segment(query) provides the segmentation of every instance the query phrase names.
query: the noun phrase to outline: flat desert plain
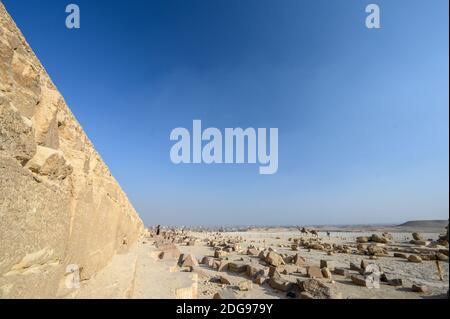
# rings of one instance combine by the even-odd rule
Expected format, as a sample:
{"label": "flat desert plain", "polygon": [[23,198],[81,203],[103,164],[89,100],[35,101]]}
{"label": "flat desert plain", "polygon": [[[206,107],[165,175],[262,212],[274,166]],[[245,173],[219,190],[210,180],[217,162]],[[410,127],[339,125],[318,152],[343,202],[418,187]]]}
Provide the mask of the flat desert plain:
{"label": "flat desert plain", "polygon": [[[443,230],[426,227],[398,227],[386,228],[369,227],[359,230],[354,226],[351,231],[335,227],[318,231],[318,236],[302,233],[296,229],[256,229],[243,232],[210,233],[204,232],[191,232],[188,237],[199,239],[193,245],[178,245],[182,253],[195,255],[201,262],[204,256],[219,257],[215,252],[219,247],[211,247],[212,241],[217,241],[212,244],[224,243],[237,243],[239,249],[233,250],[233,244],[229,245],[228,252],[220,258],[238,265],[244,264],[267,269],[271,267],[270,263],[259,255],[250,255],[252,247],[259,252],[273,251],[284,259],[285,263],[276,267],[281,281],[296,283],[307,280],[312,277],[329,287],[343,298],[446,298],[449,287],[448,247],[435,244]],[[246,273],[227,270],[222,271],[200,263],[201,274],[199,281],[199,298],[211,298],[225,287],[231,289],[237,298],[298,298],[300,293],[289,293],[268,279],[263,284],[252,284],[250,289],[240,289],[238,284],[252,279]],[[361,263],[377,265],[382,273],[379,288],[365,286],[352,280],[352,276],[361,276],[364,270],[359,271],[355,266],[361,267]],[[382,237],[384,232],[390,239],[385,243],[370,242],[357,244],[357,238],[370,238],[374,235]],[[330,278],[323,276],[314,277],[308,273],[309,267],[322,269],[328,263],[330,272],[324,271]],[[417,232],[424,242],[414,244],[411,230]],[[288,260],[297,254],[305,261],[296,265]],[[302,238],[306,245],[294,244],[294,240]],[[367,251],[368,246],[376,247],[374,254]],[[417,260],[409,256],[418,256]],[[321,243],[314,245],[310,243]]]}
{"label": "flat desert plain", "polygon": [[145,234],[128,252],[115,256],[109,265],[93,278],[82,282],[80,289],[71,290],[64,297],[71,298],[196,299],[385,299],[412,299],[447,298],[449,285],[448,248],[448,235],[445,222],[438,223],[405,224],[400,226],[353,226],[297,228],[272,227],[247,229],[243,231],[212,231],[177,228],[150,227]]}

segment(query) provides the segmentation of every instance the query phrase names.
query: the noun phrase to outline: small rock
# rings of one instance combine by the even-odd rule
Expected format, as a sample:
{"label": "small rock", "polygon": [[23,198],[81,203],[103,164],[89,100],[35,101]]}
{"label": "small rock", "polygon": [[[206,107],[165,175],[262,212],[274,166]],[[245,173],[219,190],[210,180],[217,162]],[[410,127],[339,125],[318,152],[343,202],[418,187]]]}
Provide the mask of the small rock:
{"label": "small rock", "polygon": [[334,271],[335,266],[333,261],[329,260],[321,260],[320,263],[320,268],[327,268],[332,271],[333,269]]}
{"label": "small rock", "polygon": [[228,254],[228,253],[222,250],[215,250],[214,255],[215,258],[223,258],[227,256]]}
{"label": "small rock", "polygon": [[385,244],[389,243],[389,238],[388,238],[384,236],[380,236],[376,234],[373,234],[371,237],[371,241],[378,243],[382,243]]}
{"label": "small rock", "polygon": [[369,264],[367,261],[363,260],[361,260],[360,267],[362,270],[365,270]]}
{"label": "small rock", "polygon": [[358,275],[352,275],[351,278],[352,282],[357,285],[360,286],[367,287],[367,284],[364,276]]}
{"label": "small rock", "polygon": [[301,299],[341,299],[342,295],[333,288],[329,287],[323,283],[315,279],[311,279],[303,281],[297,280],[298,287],[301,293],[299,297]]}
{"label": "small rock", "polygon": [[285,295],[289,298],[293,298],[292,299],[297,297],[298,296],[294,293],[296,292],[290,291]]}
{"label": "small rock", "polygon": [[293,283],[288,281],[281,278],[278,278],[274,276],[269,280],[269,285],[274,289],[286,292],[292,289],[293,285]]}
{"label": "small rock", "polygon": [[359,272],[360,274],[362,271],[361,267],[353,263],[350,263],[350,270]]}
{"label": "small rock", "polygon": [[213,297],[213,299],[236,299],[236,295],[235,294],[231,289],[227,288],[225,288],[216,293]]}
{"label": "small rock", "polygon": [[217,270],[220,272],[227,271],[228,269],[229,262],[225,260],[221,260],[219,263],[219,265]]}
{"label": "small rock", "polygon": [[201,264],[208,265],[206,266],[213,267],[214,259],[215,258],[206,256],[201,260]]}
{"label": "small rock", "polygon": [[252,289],[253,287],[253,285],[251,281],[247,280],[243,280],[238,283],[238,289],[241,291],[248,291]]}
{"label": "small rock", "polygon": [[315,266],[309,266],[307,269],[307,276],[310,278],[316,278],[320,279],[323,278],[322,272],[320,268],[321,267]]}
{"label": "small rock", "polygon": [[239,273],[243,273],[247,271],[247,269],[248,265],[242,262],[229,262],[228,265],[228,270],[231,272]]}
{"label": "small rock", "polygon": [[182,254],[179,260],[181,261],[180,263],[181,267],[198,267],[199,265],[198,261],[195,256],[191,255],[193,254],[186,255]]}
{"label": "small rock", "polygon": [[332,279],[332,275],[330,269],[329,269],[325,267],[326,268],[323,268],[321,269],[323,277],[328,279]]}
{"label": "small rock", "polygon": [[341,268],[335,268],[333,272],[338,275],[346,277],[349,277],[349,271],[347,269]]}
{"label": "small rock", "polygon": [[424,240],[423,236],[419,233],[417,232],[416,232],[412,233],[412,235],[413,239],[418,241],[422,241]]}
{"label": "small rock", "polygon": [[416,255],[411,255],[408,257],[408,261],[416,263],[422,263],[422,258]]}
{"label": "small rock", "polygon": [[422,293],[427,293],[429,289],[428,288],[426,285],[414,284],[412,286],[412,290],[413,292]]}
{"label": "small rock", "polygon": [[449,259],[450,258],[446,255],[442,253],[437,253],[436,256],[437,260],[442,261],[448,261]]}
{"label": "small rock", "polygon": [[314,250],[324,251],[325,249],[325,247],[323,245],[315,243],[315,244],[310,245],[310,247],[308,247]]}
{"label": "small rock", "polygon": [[262,285],[269,281],[269,278],[262,275],[258,275],[258,277],[257,275],[254,281],[255,284]]}
{"label": "small rock", "polygon": [[276,267],[277,266],[284,265],[285,263],[282,257],[278,254],[272,251],[271,250],[265,259],[267,263],[271,265]]}
{"label": "small rock", "polygon": [[356,240],[357,243],[367,243],[369,242],[369,238],[365,236],[359,236],[361,237],[357,237]]}
{"label": "small rock", "polygon": [[219,279],[220,283],[227,285],[232,285],[232,281],[229,277],[225,275],[221,275],[220,277],[219,275]]}
{"label": "small rock", "polygon": [[391,286],[400,287],[398,286],[403,286],[403,284],[402,279],[395,278],[397,279],[392,279],[388,281],[388,284]]}
{"label": "small rock", "polygon": [[298,254],[296,254],[295,256],[294,254],[293,263],[294,265],[299,266],[301,267],[305,265],[306,260]]}
{"label": "small rock", "polygon": [[306,299],[311,300],[315,299],[313,295],[307,292],[301,292],[299,296],[299,299]]}
{"label": "small rock", "polygon": [[400,253],[394,253],[394,257],[405,259],[408,259],[408,256],[406,254]]}
{"label": "small rock", "polygon": [[421,240],[411,240],[410,243],[414,245],[421,246],[427,246],[429,243],[427,241]]}

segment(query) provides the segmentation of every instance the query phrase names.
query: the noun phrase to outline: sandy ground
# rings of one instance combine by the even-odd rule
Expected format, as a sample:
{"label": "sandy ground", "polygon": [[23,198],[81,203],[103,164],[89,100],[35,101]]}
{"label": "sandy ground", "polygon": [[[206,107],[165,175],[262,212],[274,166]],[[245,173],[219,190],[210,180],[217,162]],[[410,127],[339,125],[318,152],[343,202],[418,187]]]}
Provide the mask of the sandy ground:
{"label": "sandy ground", "polygon": [[[335,286],[344,298],[393,298],[397,299],[410,298],[440,298],[445,297],[449,288],[449,271],[448,262],[440,262],[443,275],[443,281],[440,280],[435,261],[425,261],[419,264],[410,262],[404,259],[393,257],[391,252],[389,257],[380,257],[376,260],[370,260],[380,266],[382,270],[393,278],[399,278],[403,280],[403,287],[394,287],[382,283],[380,289],[369,289],[365,287],[356,286],[349,278],[333,274],[333,279],[321,279],[325,284]],[[337,253],[329,257],[326,252],[300,248],[296,253],[289,248],[292,242],[288,239],[301,237],[299,231],[284,231],[280,229],[275,231],[256,231],[223,233],[223,238],[235,238],[239,237],[243,239],[240,244],[244,251],[243,253],[230,253],[228,257],[230,261],[239,260],[256,263],[260,262],[259,258],[247,256],[245,252],[248,245],[253,245],[260,248],[273,248],[279,253],[284,253],[291,255],[298,253],[305,258],[308,265],[319,265],[321,259],[332,260],[336,267],[343,267],[348,268],[351,262],[359,265],[362,259],[369,260],[368,256]],[[194,246],[187,246],[179,245],[180,250],[184,253],[194,254],[199,260],[204,256],[213,256],[214,252],[212,247],[207,246],[206,241],[213,234],[202,232],[188,234],[201,240]],[[201,266],[206,276],[199,279],[199,298],[210,298],[218,291],[225,286],[223,284],[211,282],[211,278],[218,276],[218,272],[205,266]],[[378,232],[331,232],[329,238],[326,232],[319,232],[319,236],[324,242],[355,245],[355,239],[359,236],[369,236],[376,233],[381,235],[383,229]],[[250,291],[236,291],[238,298],[287,298],[286,293],[272,289],[268,284],[260,285],[254,284]],[[414,247],[408,242],[412,239],[411,233],[397,232],[392,234],[395,239],[388,245],[388,249],[398,248],[400,249]],[[285,279],[295,282],[297,278],[306,279],[306,269],[299,269],[300,273],[295,273],[284,275]],[[424,284],[429,287],[429,292],[422,294],[410,291],[413,283]],[[427,239],[434,240],[438,238],[439,233],[421,233]],[[244,280],[245,276],[228,273],[227,275],[237,281]]]}

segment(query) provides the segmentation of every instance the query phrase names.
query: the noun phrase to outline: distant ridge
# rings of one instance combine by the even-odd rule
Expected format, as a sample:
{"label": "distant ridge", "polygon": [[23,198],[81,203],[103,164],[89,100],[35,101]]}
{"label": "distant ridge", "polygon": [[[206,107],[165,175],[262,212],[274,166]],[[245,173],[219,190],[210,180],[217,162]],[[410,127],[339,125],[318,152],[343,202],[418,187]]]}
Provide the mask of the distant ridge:
{"label": "distant ridge", "polygon": [[444,228],[448,225],[448,220],[417,220],[413,221],[408,221],[404,223],[397,226],[398,227],[416,227],[435,228]]}

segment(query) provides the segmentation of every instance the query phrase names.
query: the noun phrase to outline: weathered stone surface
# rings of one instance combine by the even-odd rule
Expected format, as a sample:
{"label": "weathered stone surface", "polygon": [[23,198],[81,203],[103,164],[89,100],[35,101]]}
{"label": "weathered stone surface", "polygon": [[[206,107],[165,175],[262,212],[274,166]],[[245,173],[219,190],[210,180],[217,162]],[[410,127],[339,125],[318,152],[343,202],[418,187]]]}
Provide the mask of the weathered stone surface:
{"label": "weathered stone surface", "polygon": [[246,276],[250,278],[253,278],[259,274],[264,274],[265,272],[262,266],[256,265],[247,265],[246,272]]}
{"label": "weathered stone surface", "polygon": [[254,278],[254,283],[260,285],[262,285],[269,281],[269,278],[264,276],[265,275],[257,275],[255,279]]}
{"label": "weathered stone surface", "polygon": [[365,277],[360,275],[352,275],[351,278],[352,282],[357,285],[360,286],[367,287],[367,283]]}
{"label": "weathered stone surface", "polygon": [[251,281],[247,280],[241,280],[237,285],[239,290],[242,291],[248,291],[253,289],[253,283]]}
{"label": "weathered stone surface", "polygon": [[307,269],[307,274],[309,278],[323,278],[322,272],[320,268],[321,267],[315,266],[309,266]]}
{"label": "weathered stone surface", "polygon": [[363,270],[364,269],[360,269],[362,268],[354,263],[350,263],[350,270],[359,272],[360,274]]}
{"label": "weathered stone surface", "polygon": [[225,260],[221,260],[219,263],[217,270],[220,272],[225,271],[227,271],[228,270],[229,262]]}
{"label": "weathered stone surface", "polygon": [[323,268],[321,269],[323,277],[328,279],[332,279],[332,275],[330,270],[329,269],[325,267],[326,268]]}
{"label": "weathered stone surface", "polygon": [[302,281],[298,280],[298,285],[301,292],[300,299],[342,299],[342,295],[332,288],[317,280],[313,279]]}
{"label": "weathered stone surface", "polygon": [[361,237],[357,237],[356,240],[357,243],[368,243],[370,239],[368,238],[370,237],[363,236],[359,236]]}
{"label": "weathered stone surface", "polygon": [[373,234],[371,238],[371,241],[378,243],[382,243],[385,244],[389,243],[389,238],[384,236],[380,236],[376,234]]}
{"label": "weathered stone surface", "polygon": [[295,284],[282,278],[277,276],[274,276],[269,279],[269,285],[274,289],[279,290],[285,292],[289,291],[293,286]]}
{"label": "weathered stone surface", "polygon": [[213,297],[213,299],[236,299],[236,295],[231,289],[227,288],[225,289],[223,289],[216,293]]}
{"label": "weathered stone surface", "polygon": [[321,260],[320,263],[320,268],[327,268],[332,271],[333,269],[334,271],[335,266],[333,261],[329,260]]}
{"label": "weathered stone surface", "polygon": [[227,285],[232,285],[232,281],[230,277],[226,275],[220,275],[219,278],[220,283]]}
{"label": "weathered stone surface", "polygon": [[65,275],[67,266],[74,265],[80,269],[81,280],[89,279],[107,264],[115,254],[124,250],[136,242],[143,230],[142,222],[118,184],[84,132],[46,72],[2,4],[0,3],[0,241],[0,298],[46,298],[63,297],[70,292],[65,288]]}
{"label": "weathered stone surface", "polygon": [[400,253],[394,253],[394,257],[405,259],[408,259],[408,256],[406,254]]}
{"label": "weathered stone surface", "polygon": [[212,257],[204,256],[201,262],[201,263],[210,267],[213,267],[214,261],[215,259]]}
{"label": "weathered stone surface", "polygon": [[421,246],[425,246],[429,244],[430,243],[424,240],[411,240],[410,243],[414,245]]}
{"label": "weathered stone surface", "polygon": [[323,245],[316,243],[313,244],[308,247],[311,249],[318,250],[322,251],[326,249],[325,248]]}
{"label": "weathered stone surface", "polygon": [[33,125],[31,121],[20,114],[18,110],[13,107],[0,92],[0,154],[13,158],[24,164],[32,158],[36,152],[36,145],[34,135]]}
{"label": "weathered stone surface", "polygon": [[408,257],[408,261],[416,263],[422,263],[422,258],[419,256],[415,255],[411,255]]}
{"label": "weathered stone surface", "polygon": [[412,236],[414,240],[420,241],[424,240],[423,236],[419,233],[415,232],[411,234],[413,235]]}
{"label": "weathered stone surface", "polygon": [[222,250],[215,250],[214,255],[215,258],[223,258],[227,256],[229,254],[226,251]]}
{"label": "weathered stone surface", "polygon": [[230,262],[228,265],[228,270],[231,272],[239,273],[243,273],[247,271],[247,264],[243,263],[245,262],[240,262],[234,261],[236,262]]}
{"label": "weathered stone surface", "polygon": [[158,255],[159,259],[179,259],[181,253],[177,246],[175,244],[171,243],[165,243],[167,244],[163,244],[157,245],[158,250],[160,251]]}
{"label": "weathered stone surface", "polygon": [[396,278],[394,279],[389,279],[387,283],[391,286],[399,287],[403,285],[403,283],[402,279]]}
{"label": "weathered stone surface", "polygon": [[47,177],[51,180],[60,179],[64,179],[71,174],[73,170],[71,166],[67,164],[66,160],[62,152],[57,150],[41,146],[37,146],[36,152],[33,158],[27,163],[25,167],[35,174]]}
{"label": "weathered stone surface", "polygon": [[285,263],[282,257],[278,254],[272,251],[270,251],[266,257],[266,262],[271,265],[276,267],[282,265],[286,264]]}
{"label": "weathered stone surface", "polygon": [[371,264],[373,264],[372,262],[368,262],[367,260],[362,259],[360,265],[361,270],[364,271],[365,271],[367,267]]}
{"label": "weathered stone surface", "polygon": [[297,253],[294,257],[293,260],[293,264],[297,266],[301,266],[301,267],[305,265],[306,261],[305,258],[301,257],[300,254]]}
{"label": "weathered stone surface", "polygon": [[426,285],[414,284],[412,286],[412,290],[413,292],[422,293],[427,293],[429,289],[428,288]]}
{"label": "weathered stone surface", "polygon": [[344,268],[335,268],[333,272],[338,275],[346,277],[349,277],[350,274],[348,270]]}
{"label": "weathered stone surface", "polygon": [[375,245],[369,245],[367,248],[367,252],[369,255],[378,256],[387,256],[388,254],[386,248],[384,247],[379,246]]}
{"label": "weathered stone surface", "polygon": [[442,253],[437,253],[435,256],[437,260],[442,261],[448,261],[449,259],[450,258],[446,255]]}
{"label": "weathered stone surface", "polygon": [[179,263],[181,267],[198,267],[199,265],[198,261],[194,255],[190,254],[186,255],[182,254],[179,258]]}

